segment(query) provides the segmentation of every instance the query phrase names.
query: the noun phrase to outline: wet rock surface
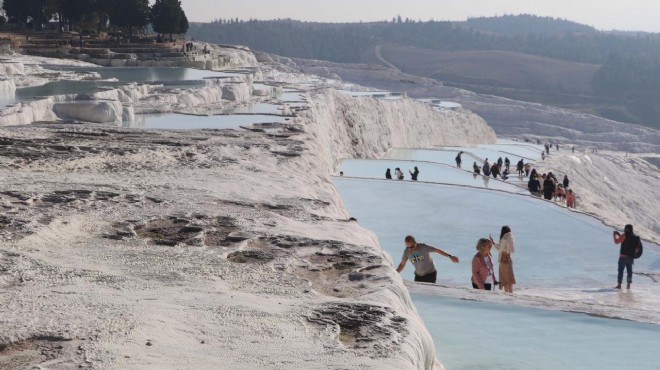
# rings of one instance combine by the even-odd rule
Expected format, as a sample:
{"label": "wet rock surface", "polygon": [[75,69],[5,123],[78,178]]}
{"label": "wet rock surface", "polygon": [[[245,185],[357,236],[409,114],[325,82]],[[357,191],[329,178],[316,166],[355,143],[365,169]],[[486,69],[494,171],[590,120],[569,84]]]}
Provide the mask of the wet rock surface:
{"label": "wet rock surface", "polygon": [[405,323],[406,319],[398,315],[389,308],[372,305],[356,303],[341,303],[337,304],[328,304],[314,310],[313,314],[308,317],[309,321],[316,324],[326,326],[336,330],[337,340],[342,343],[345,347],[353,349],[369,349],[373,351],[373,356],[387,356],[389,351],[396,351],[401,343],[401,339],[406,333]]}

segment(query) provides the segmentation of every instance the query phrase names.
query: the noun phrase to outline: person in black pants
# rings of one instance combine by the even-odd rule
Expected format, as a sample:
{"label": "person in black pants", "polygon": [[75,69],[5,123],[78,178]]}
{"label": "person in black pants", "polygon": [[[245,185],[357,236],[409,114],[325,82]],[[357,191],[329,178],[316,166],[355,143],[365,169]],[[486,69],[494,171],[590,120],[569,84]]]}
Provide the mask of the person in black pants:
{"label": "person in black pants", "polygon": [[621,289],[624,269],[627,270],[627,289],[631,288],[633,273],[633,268],[635,257],[637,257],[641,251],[642,245],[640,237],[634,234],[633,225],[629,224],[625,226],[623,235],[616,231],[613,232],[614,244],[621,245],[618,266],[618,277],[616,289]]}
{"label": "person in black pants", "polygon": [[421,243],[417,243],[414,237],[409,235],[405,239],[406,248],[403,254],[402,259],[397,269],[399,273],[403,270],[408,260],[412,263],[415,269],[415,282],[436,283],[437,271],[430,253],[436,253],[448,258],[454,263],[459,263],[459,258],[451,255],[437,248]]}

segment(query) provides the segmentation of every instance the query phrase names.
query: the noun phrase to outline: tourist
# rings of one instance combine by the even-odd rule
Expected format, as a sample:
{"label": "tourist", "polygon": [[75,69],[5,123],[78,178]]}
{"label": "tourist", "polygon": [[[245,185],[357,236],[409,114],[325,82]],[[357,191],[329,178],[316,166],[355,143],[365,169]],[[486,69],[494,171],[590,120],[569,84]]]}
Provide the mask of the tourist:
{"label": "tourist", "polygon": [[504,163],[505,165],[506,170],[509,171],[510,171],[510,165],[511,163],[508,157],[505,157]]}
{"label": "tourist", "polygon": [[635,257],[637,256],[642,247],[641,240],[633,231],[633,225],[629,224],[625,226],[623,235],[617,231],[612,232],[615,245],[621,244],[618,266],[618,284],[615,289],[621,289],[624,269],[627,271],[627,289],[631,288],[633,272],[633,266]]}
{"label": "tourist", "polygon": [[473,165],[473,172],[476,174],[480,174],[481,170],[479,166],[477,165],[476,160]]}
{"label": "tourist", "polygon": [[510,174],[508,168],[505,168],[504,172],[501,175],[502,179],[504,180],[508,180],[509,174]]}
{"label": "tourist", "polygon": [[414,167],[414,172],[413,172],[409,170],[410,176],[411,174],[412,181],[416,181],[418,180],[418,176],[420,172],[417,166]]}
{"label": "tourist", "polygon": [[396,168],[395,171],[395,175],[398,180],[404,180],[404,175],[400,168]]}
{"label": "tourist", "polygon": [[560,200],[564,200],[566,197],[566,192],[564,187],[562,186],[564,185],[559,184],[557,187],[555,194],[555,203],[558,199]]}
{"label": "tourist", "polygon": [[344,172],[342,171],[340,171],[340,177],[343,177],[344,176]]}
{"label": "tourist", "polygon": [[471,279],[473,288],[481,290],[492,290],[492,286],[496,283],[494,272],[494,267],[491,255],[491,251],[492,245],[491,241],[485,238],[481,238],[476,245],[477,252],[473,258],[472,263],[472,277]]}
{"label": "tourist", "polygon": [[536,175],[532,175],[528,183],[528,190],[530,191],[531,195],[539,197],[541,196],[541,184]]}
{"label": "tourist", "polygon": [[458,167],[460,170],[462,163],[462,154],[464,153],[462,150],[461,153],[460,151],[455,159],[457,165],[457,169]]}
{"label": "tourist", "polygon": [[565,175],[563,181],[563,185],[565,189],[568,189],[569,187],[570,182],[567,175]]}
{"label": "tourist", "polygon": [[569,189],[566,195],[566,204],[568,208],[575,208],[576,204],[576,196],[572,189]]}
{"label": "tourist", "polygon": [[406,250],[405,248],[402,259],[397,269],[399,273],[403,270],[408,260],[412,263],[415,269],[415,281],[417,282],[436,283],[437,271],[430,253],[436,253],[449,258],[454,263],[459,263],[459,258],[451,255],[437,248],[421,243],[417,243],[413,236],[407,236],[405,239]]}
{"label": "tourist", "polygon": [[497,163],[498,167],[501,169],[503,167],[503,163],[504,163],[501,156],[500,158],[499,156]]}
{"label": "tourist", "polygon": [[496,163],[494,163],[491,169],[491,173],[494,178],[497,179],[497,178],[500,174],[500,166]]}
{"label": "tourist", "polygon": [[545,152],[542,152],[542,160],[544,161],[546,157],[546,156]]}
{"label": "tourist", "polygon": [[575,148],[576,147],[572,146],[572,153],[575,153]]}
{"label": "tourist", "polygon": [[556,150],[559,151],[559,144],[556,144]]}
{"label": "tourist", "polygon": [[391,180],[392,178],[391,170],[389,168],[386,170],[385,177],[387,180]]}
{"label": "tourist", "polygon": [[550,173],[549,175],[547,175],[543,183],[543,189],[544,199],[548,200],[552,200],[552,198],[554,194],[556,189],[555,182],[554,183],[553,178]]}
{"label": "tourist", "polygon": [[530,163],[526,163],[524,166],[525,173],[526,177],[530,177],[530,171],[532,170],[531,165]]}
{"label": "tourist", "polygon": [[513,267],[512,255],[515,251],[514,237],[509,226],[503,226],[501,230],[500,239],[499,243],[495,243],[491,236],[490,239],[491,242],[499,252],[498,260],[499,264],[499,277],[500,289],[504,289],[506,293],[513,293],[513,286],[516,282]]}
{"label": "tourist", "polygon": [[483,175],[486,176],[490,176],[491,172],[491,168],[489,164],[488,159],[486,159],[483,166],[482,171],[483,169]]}
{"label": "tourist", "polygon": [[524,172],[525,165],[523,159],[519,159],[521,160],[517,163],[517,168],[518,176],[522,177]]}
{"label": "tourist", "polygon": [[549,144],[545,144],[546,154],[549,155],[550,150],[550,146]]}

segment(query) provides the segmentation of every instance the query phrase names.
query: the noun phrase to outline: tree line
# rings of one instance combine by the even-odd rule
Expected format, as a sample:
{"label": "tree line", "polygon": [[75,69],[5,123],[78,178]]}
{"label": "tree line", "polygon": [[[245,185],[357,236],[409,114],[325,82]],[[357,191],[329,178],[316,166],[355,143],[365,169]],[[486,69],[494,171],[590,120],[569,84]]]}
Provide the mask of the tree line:
{"label": "tree line", "polygon": [[189,23],[181,4],[181,0],[156,0],[153,6],[148,5],[150,0],[4,0],[2,6],[7,17],[8,23],[19,29],[27,27],[36,30],[49,29],[54,21],[59,30],[69,29],[87,33],[96,33],[105,31],[111,28],[123,30],[131,37],[137,29],[145,29],[150,23],[156,33],[166,35],[185,34],[189,27]]}
{"label": "tree line", "polygon": [[[392,22],[330,24],[301,22],[289,20],[219,20],[209,23],[191,25],[190,36],[210,42],[241,44],[260,50],[284,56],[352,63],[362,62],[364,55],[377,45],[383,43],[395,43],[423,48],[447,51],[464,50],[500,50],[517,52],[583,63],[602,64],[614,53],[625,54],[641,54],[648,57],[660,59],[660,35],[654,34],[631,35],[599,32],[586,26],[582,32],[576,31],[579,27],[561,20],[555,20],[557,33],[538,33],[519,17],[502,17],[498,21],[504,25],[496,27],[490,22],[471,20],[467,22],[411,21],[395,17]],[[468,26],[472,24],[488,23],[490,29],[506,28],[508,24],[517,31],[507,35]],[[541,18],[544,24],[553,21]]]}

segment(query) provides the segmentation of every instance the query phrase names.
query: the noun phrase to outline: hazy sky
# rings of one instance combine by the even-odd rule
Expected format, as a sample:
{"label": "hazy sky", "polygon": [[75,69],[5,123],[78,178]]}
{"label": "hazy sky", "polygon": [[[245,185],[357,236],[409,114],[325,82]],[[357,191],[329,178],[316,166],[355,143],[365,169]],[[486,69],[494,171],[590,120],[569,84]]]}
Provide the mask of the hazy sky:
{"label": "hazy sky", "polygon": [[414,19],[463,20],[467,17],[525,13],[565,18],[594,26],[600,29],[636,30],[660,32],[660,0],[278,0],[182,0],[183,6],[191,21],[200,22],[221,18],[263,19],[290,18],[302,20],[338,22],[343,21],[369,21],[390,19],[397,14]]}

